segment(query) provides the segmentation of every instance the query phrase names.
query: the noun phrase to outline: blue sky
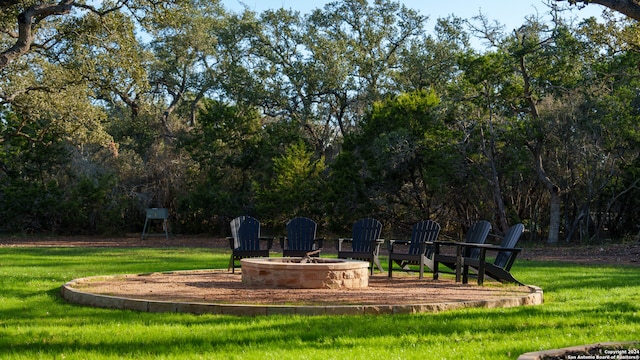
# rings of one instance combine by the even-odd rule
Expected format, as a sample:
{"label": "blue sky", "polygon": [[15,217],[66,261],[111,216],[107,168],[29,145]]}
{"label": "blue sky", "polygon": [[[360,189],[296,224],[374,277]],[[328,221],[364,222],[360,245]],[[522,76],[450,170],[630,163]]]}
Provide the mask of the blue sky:
{"label": "blue sky", "polygon": [[[549,9],[542,0],[489,0],[485,1],[469,0],[452,0],[448,1],[436,0],[399,0],[408,7],[417,10],[423,15],[429,16],[429,20],[426,24],[427,31],[433,29],[436,19],[453,14],[461,18],[469,19],[481,12],[491,20],[496,20],[505,26],[505,30],[510,31],[519,27],[524,23],[525,16],[535,14],[546,15]],[[287,9],[292,9],[304,13],[308,13],[315,8],[321,8],[332,0],[221,0],[224,7],[232,11],[241,11],[244,5],[256,12],[261,12],[267,9],[274,9],[283,7]],[[600,17],[603,7],[592,3],[582,10],[572,10],[570,14],[564,17],[571,17],[582,18],[591,16]]]}

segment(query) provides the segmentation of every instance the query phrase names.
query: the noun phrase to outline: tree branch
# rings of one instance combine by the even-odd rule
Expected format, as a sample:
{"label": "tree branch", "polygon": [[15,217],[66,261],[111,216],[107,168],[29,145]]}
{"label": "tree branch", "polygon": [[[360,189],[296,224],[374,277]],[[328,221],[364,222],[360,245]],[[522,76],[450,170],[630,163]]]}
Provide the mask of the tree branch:
{"label": "tree branch", "polygon": [[601,5],[621,13],[631,18],[636,20],[640,20],[640,1],[636,0],[554,0],[557,1],[568,1],[571,5],[582,4],[586,5],[591,4],[596,4]]}
{"label": "tree branch", "polygon": [[[75,0],[63,0],[56,4],[44,4],[34,5],[26,9],[18,15],[18,37],[16,43],[4,52],[0,53],[0,70],[7,66],[10,62],[27,53],[30,49],[35,37],[33,30],[36,23],[49,16],[58,15],[65,15],[70,13]],[[17,1],[11,0],[0,0],[0,8],[4,9],[10,6],[17,4]]]}
{"label": "tree branch", "polygon": [[95,7],[90,5],[77,3],[78,4],[74,4],[75,7],[81,8],[87,10],[96,14],[101,17],[102,17],[112,12],[118,11],[124,7],[127,3],[127,1],[123,1],[119,6],[112,7],[105,10],[99,10]]}

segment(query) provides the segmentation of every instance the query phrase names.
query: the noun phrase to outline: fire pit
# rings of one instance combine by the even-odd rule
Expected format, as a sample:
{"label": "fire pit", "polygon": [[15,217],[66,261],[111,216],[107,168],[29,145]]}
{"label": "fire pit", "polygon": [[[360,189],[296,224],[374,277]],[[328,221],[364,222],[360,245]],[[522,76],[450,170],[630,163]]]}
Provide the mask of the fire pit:
{"label": "fire pit", "polygon": [[333,289],[344,288],[368,288],[368,262],[354,260],[319,258],[308,257],[274,258],[247,258],[241,260],[242,274],[242,281],[245,286],[256,288],[289,288],[306,289],[329,288]]}

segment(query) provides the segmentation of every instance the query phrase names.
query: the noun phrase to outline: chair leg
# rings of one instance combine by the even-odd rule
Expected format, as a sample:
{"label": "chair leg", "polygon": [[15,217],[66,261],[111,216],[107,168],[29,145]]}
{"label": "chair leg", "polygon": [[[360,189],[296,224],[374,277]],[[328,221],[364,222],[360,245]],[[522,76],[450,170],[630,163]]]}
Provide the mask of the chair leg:
{"label": "chair leg", "polygon": [[[380,272],[384,272],[384,270],[381,265],[379,258],[380,257],[375,256],[373,259],[373,261],[372,265],[375,264]],[[372,276],[373,274],[373,267],[372,269]]]}
{"label": "chair leg", "polygon": [[148,218],[146,218],[145,221],[142,234],[141,239],[144,240],[145,234],[147,229],[148,223]]}
{"label": "chair leg", "polygon": [[163,229],[165,233],[165,238],[168,239],[168,221],[169,220],[165,219],[163,221]]}
{"label": "chair leg", "polygon": [[[439,264],[437,260],[434,259],[433,266],[433,280],[438,280],[439,272],[438,267],[439,269]],[[434,256],[435,258],[435,255]]]}
{"label": "chair leg", "polygon": [[234,258],[233,253],[230,258],[229,267],[228,265],[228,270],[232,269],[232,273],[234,273],[234,264],[235,266],[234,262]]}

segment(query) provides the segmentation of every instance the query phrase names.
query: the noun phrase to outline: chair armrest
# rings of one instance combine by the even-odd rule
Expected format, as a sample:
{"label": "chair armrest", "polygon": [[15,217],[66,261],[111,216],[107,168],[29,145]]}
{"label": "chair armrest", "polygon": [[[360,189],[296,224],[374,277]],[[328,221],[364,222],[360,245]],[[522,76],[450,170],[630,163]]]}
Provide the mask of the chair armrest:
{"label": "chair armrest", "polygon": [[226,238],[229,243],[230,248],[233,249],[235,248],[235,242],[233,237],[226,237]]}
{"label": "chair armrest", "polygon": [[454,246],[458,248],[462,245],[467,243],[458,241],[442,240],[437,240],[432,243],[434,250],[434,254],[440,254],[440,246]]}
{"label": "chair armrest", "polygon": [[456,246],[460,244],[467,244],[465,243],[460,241],[446,240],[436,240],[438,241],[434,241],[433,244],[444,245],[454,245]]}
{"label": "chair armrest", "polygon": [[342,244],[345,242],[351,242],[354,240],[351,238],[338,238],[335,243],[336,247],[336,248],[338,251],[342,251]]}
{"label": "chair armrest", "polygon": [[285,250],[285,242],[286,238],[285,236],[281,236],[280,239],[280,245],[281,249]]}
{"label": "chair armrest", "polygon": [[[353,242],[353,238],[340,238],[336,240],[336,248],[338,251],[342,251],[342,246],[344,242]],[[376,248],[376,255],[377,253],[379,248],[381,244],[382,244],[386,241],[383,239],[374,239],[376,240],[372,240],[372,247]]]}
{"label": "chair armrest", "polygon": [[410,245],[412,241],[404,239],[397,240],[399,239],[392,239],[385,241],[387,248],[388,252],[392,254],[393,250],[395,244],[406,245]]}
{"label": "chair armrest", "polygon": [[402,244],[410,244],[411,242],[411,240],[401,239],[402,240],[392,239],[387,241],[391,243]]}
{"label": "chair armrest", "polygon": [[504,251],[518,252],[522,251],[522,248],[516,248],[502,247],[498,245],[491,244],[463,243],[458,244],[462,247],[465,247],[482,249],[485,251],[497,251],[495,252]]}
{"label": "chair armrest", "polygon": [[322,249],[323,247],[324,237],[319,237],[321,238],[315,238],[314,240],[315,245],[316,243],[316,248],[318,249]]}

